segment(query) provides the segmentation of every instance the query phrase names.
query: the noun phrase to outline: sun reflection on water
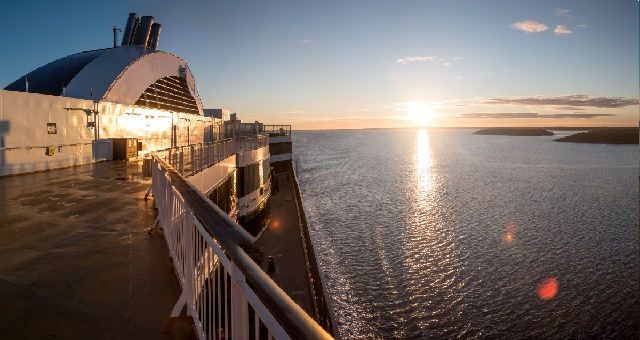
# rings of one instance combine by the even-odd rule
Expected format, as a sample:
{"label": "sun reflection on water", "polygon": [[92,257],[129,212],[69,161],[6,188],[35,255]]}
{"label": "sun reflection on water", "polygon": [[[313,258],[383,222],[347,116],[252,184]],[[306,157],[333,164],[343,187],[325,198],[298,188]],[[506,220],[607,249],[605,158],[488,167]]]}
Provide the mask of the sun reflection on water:
{"label": "sun reflection on water", "polygon": [[426,198],[432,186],[433,178],[431,168],[433,164],[427,129],[420,129],[418,132],[416,157],[417,171],[417,183],[419,195],[419,198]]}
{"label": "sun reflection on water", "polygon": [[[460,252],[453,226],[446,223],[443,217],[446,213],[446,204],[439,184],[438,165],[435,151],[428,129],[418,129],[415,141],[406,189],[411,199],[411,205],[408,210],[403,238],[403,249],[404,281],[407,285],[403,295],[408,307],[408,315],[411,315],[411,320],[403,320],[410,325],[404,330],[411,334],[427,334],[429,330],[438,329],[460,317],[460,313],[450,313],[450,311],[462,311],[466,302],[463,297],[456,293],[460,291],[460,287],[466,285],[466,279],[460,275],[464,264],[464,256]],[[429,320],[425,322],[416,322],[412,320]]]}

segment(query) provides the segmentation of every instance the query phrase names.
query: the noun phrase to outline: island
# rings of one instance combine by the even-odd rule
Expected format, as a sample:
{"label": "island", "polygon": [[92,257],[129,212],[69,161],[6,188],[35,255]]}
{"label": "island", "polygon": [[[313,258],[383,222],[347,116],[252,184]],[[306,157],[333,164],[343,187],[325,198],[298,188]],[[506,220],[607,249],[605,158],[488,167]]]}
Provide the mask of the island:
{"label": "island", "polygon": [[536,128],[488,128],[486,129],[479,130],[473,133],[479,135],[495,135],[518,136],[551,136],[555,134],[550,131],[544,129]]}
{"label": "island", "polygon": [[560,142],[588,143],[611,144],[639,144],[639,131],[637,127],[629,127],[625,128],[600,128],[563,137],[554,140]]}

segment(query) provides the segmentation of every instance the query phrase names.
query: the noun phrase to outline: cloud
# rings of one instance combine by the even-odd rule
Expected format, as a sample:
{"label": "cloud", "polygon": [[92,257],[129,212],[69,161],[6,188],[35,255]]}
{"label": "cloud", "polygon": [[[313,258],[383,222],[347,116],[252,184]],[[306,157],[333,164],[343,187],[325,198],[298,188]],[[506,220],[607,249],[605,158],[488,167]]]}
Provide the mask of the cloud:
{"label": "cloud", "polygon": [[588,26],[585,24],[578,24],[577,26],[581,28],[585,28]]}
{"label": "cloud", "polygon": [[288,115],[293,114],[302,114],[305,112],[302,110],[292,110],[288,111],[282,111],[277,113],[280,114],[284,114]]}
{"label": "cloud", "polygon": [[372,109],[368,108],[358,108],[354,107],[352,108],[346,108],[347,111],[352,112],[358,112],[369,111]]}
{"label": "cloud", "polygon": [[556,110],[568,110],[577,111],[584,110],[583,108],[579,108],[570,106],[565,106],[567,107],[555,107]]}
{"label": "cloud", "polygon": [[398,58],[396,62],[400,63],[405,64],[409,62],[428,62],[426,61],[432,62],[437,60],[435,56],[415,56],[413,57],[408,57],[399,59]]}
{"label": "cloud", "polygon": [[608,97],[597,97],[577,94],[575,95],[568,95],[552,97],[534,96],[536,97],[523,97],[501,98],[490,99],[482,102],[482,104],[501,105],[543,105],[566,106],[591,107],[600,108],[619,108],[629,106],[638,105],[638,98]]}
{"label": "cloud", "polygon": [[427,62],[443,66],[450,66],[464,59],[461,57],[443,58],[436,56],[409,56],[407,57],[398,59],[394,62],[402,64],[413,63],[422,63]]}
{"label": "cloud", "polygon": [[554,33],[554,34],[559,35],[567,35],[572,33],[574,32],[566,28],[567,27],[563,25],[559,25],[555,28]]}
{"label": "cloud", "polygon": [[570,10],[569,10],[558,8],[557,7],[554,11],[554,15],[557,16],[563,16],[568,17],[570,12]]}
{"label": "cloud", "polygon": [[526,21],[517,22],[511,25],[510,27],[523,31],[526,33],[540,32],[548,30],[548,26],[533,20],[524,20]]}
{"label": "cloud", "polygon": [[501,112],[497,113],[465,113],[454,116],[458,118],[502,119],[591,119],[601,117],[617,116],[614,114],[595,114],[585,113],[563,114],[545,114],[529,112]]}
{"label": "cloud", "polygon": [[301,42],[303,43],[309,43],[312,41],[310,40],[306,39]]}

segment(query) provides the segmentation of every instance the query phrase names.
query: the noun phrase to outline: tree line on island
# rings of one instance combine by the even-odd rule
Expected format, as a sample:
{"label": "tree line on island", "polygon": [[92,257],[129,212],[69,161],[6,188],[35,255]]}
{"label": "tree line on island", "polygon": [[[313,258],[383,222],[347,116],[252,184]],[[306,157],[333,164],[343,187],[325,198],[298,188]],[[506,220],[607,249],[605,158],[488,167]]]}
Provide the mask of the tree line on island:
{"label": "tree line on island", "polygon": [[[616,144],[639,144],[639,129],[635,127],[629,127],[609,128],[606,127],[602,128],[592,128],[588,131],[582,132],[556,139],[553,141],[564,142],[587,143]],[[474,134],[481,135],[494,135],[517,136],[551,136],[555,135],[553,132],[543,128],[488,128],[476,131]],[[573,130],[580,130],[579,127]]]}

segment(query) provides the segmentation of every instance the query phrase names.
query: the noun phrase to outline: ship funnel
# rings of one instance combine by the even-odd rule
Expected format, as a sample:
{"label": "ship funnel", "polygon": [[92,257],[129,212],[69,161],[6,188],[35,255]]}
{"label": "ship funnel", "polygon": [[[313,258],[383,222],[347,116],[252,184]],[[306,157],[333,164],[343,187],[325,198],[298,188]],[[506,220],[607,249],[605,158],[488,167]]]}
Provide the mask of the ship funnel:
{"label": "ship funnel", "polygon": [[123,46],[126,45],[130,45],[134,31],[137,17],[136,13],[130,13],[124,31],[121,45]]}
{"label": "ship funnel", "polygon": [[147,41],[149,37],[154,18],[153,16],[143,16],[140,21],[140,23],[136,34],[135,45],[147,46]]}
{"label": "ship funnel", "polygon": [[157,49],[158,44],[159,40],[159,37],[161,29],[161,24],[157,23],[153,23],[155,24],[152,24],[150,33],[149,37],[147,41],[147,47],[154,49]]}

